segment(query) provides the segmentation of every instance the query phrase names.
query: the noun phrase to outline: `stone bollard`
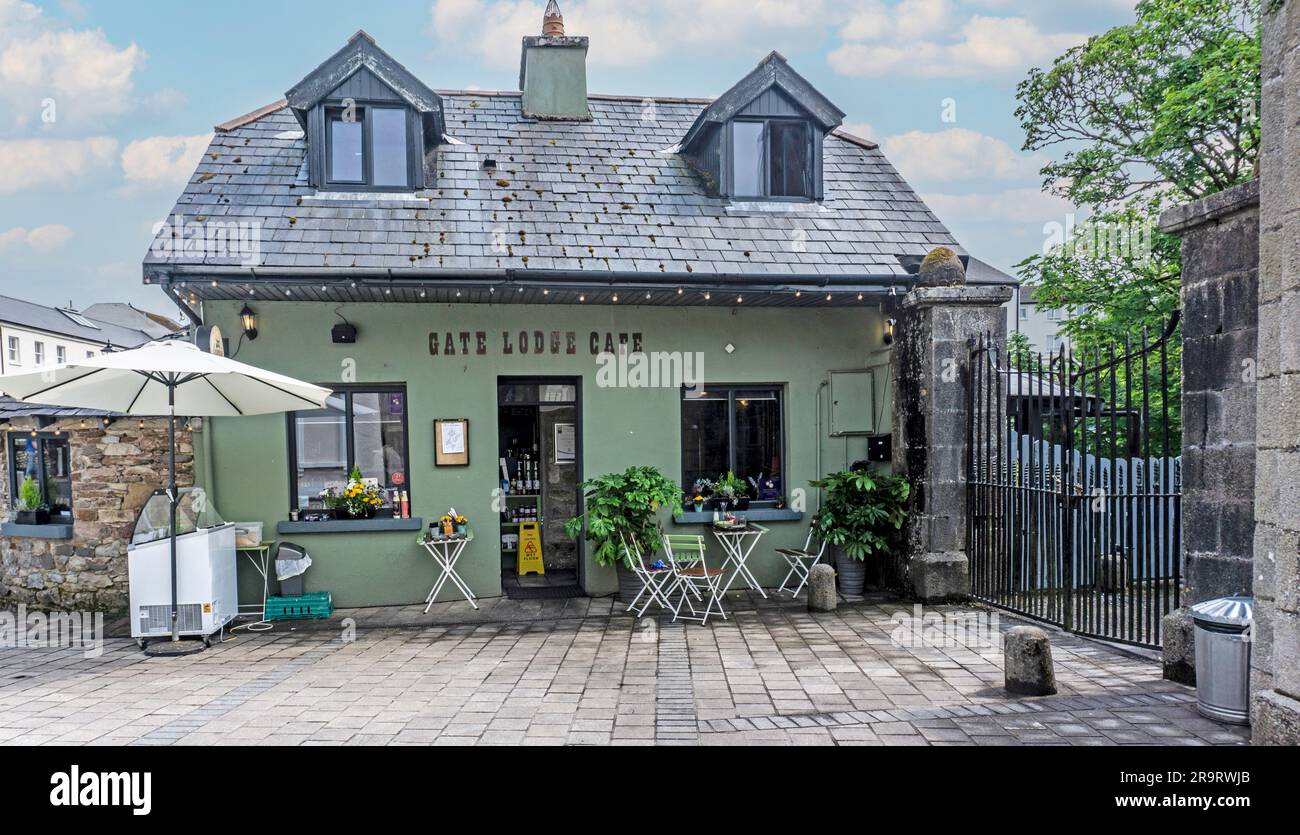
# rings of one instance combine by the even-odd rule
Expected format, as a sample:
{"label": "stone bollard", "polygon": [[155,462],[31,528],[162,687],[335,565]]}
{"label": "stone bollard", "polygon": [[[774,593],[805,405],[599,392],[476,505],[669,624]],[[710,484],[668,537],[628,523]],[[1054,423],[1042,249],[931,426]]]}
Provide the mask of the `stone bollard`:
{"label": "stone bollard", "polygon": [[838,605],[838,596],[836,586],[836,573],[830,565],[819,564],[811,570],[808,586],[808,607],[810,611],[819,612],[831,612],[836,610]]}
{"label": "stone bollard", "polygon": [[1005,688],[1011,694],[1029,696],[1040,696],[1055,695],[1057,691],[1049,637],[1045,631],[1035,627],[1022,626],[1013,628],[1006,633],[1004,640]]}

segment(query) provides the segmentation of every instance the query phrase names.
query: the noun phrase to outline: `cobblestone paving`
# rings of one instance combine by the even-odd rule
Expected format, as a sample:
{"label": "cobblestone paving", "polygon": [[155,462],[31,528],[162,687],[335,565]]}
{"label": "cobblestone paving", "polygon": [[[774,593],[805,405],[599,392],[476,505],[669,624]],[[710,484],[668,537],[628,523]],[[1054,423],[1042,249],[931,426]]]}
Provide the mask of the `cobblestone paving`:
{"label": "cobblestone paving", "polygon": [[[743,595],[732,601],[732,618],[703,627],[621,617],[610,600],[496,602],[468,618],[450,605],[422,621],[419,608],[350,612],[357,622],[355,641],[344,641],[336,624],[238,637],[200,655],[176,659],[146,659],[129,640],[110,639],[102,656],[88,660],[78,650],[0,649],[0,744],[189,745],[589,744],[986,745],[1246,744],[1247,732],[1197,716],[1192,689],[1161,680],[1158,662],[1057,632],[1052,633],[1060,695],[1038,699],[1010,698],[1003,690],[999,653],[968,640],[945,648],[900,645],[891,638],[905,604],[866,601],[831,614],[809,614],[802,603],[762,601]],[[1002,630],[1018,623],[1003,615]]]}

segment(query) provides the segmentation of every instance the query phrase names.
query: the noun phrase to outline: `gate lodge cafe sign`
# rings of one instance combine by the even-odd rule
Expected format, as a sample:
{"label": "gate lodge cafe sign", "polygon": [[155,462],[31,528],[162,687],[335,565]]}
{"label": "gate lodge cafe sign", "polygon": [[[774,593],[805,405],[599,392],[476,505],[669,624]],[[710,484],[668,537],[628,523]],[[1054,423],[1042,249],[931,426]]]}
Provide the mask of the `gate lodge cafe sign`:
{"label": "gate lodge cafe sign", "polygon": [[[429,351],[432,356],[487,356],[491,344],[497,344],[501,356],[524,355],[577,355],[579,348],[579,337],[576,331],[560,331],[523,330],[501,332],[499,342],[494,338],[490,339],[486,331],[431,332],[429,336]],[[636,354],[643,353],[643,337],[642,333],[621,333],[592,331],[583,338],[584,346],[592,356],[616,353],[616,346]]]}

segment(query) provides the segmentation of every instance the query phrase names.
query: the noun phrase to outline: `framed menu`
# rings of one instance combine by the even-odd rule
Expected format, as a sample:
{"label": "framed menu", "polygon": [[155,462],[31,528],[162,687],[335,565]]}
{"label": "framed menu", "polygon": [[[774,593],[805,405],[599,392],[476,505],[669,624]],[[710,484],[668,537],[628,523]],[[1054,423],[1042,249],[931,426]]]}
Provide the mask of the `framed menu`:
{"label": "framed menu", "polygon": [[556,423],[554,427],[554,440],[555,464],[575,463],[576,459],[576,439],[575,424],[567,423]]}
{"label": "framed menu", "polygon": [[469,421],[464,419],[435,420],[435,466],[469,466],[470,462],[468,444]]}

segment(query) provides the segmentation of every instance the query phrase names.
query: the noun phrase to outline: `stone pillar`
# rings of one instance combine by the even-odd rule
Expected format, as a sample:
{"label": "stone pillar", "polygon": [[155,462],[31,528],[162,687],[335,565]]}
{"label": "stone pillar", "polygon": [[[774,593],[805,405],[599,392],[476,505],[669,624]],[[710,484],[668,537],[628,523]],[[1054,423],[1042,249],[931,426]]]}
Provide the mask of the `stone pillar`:
{"label": "stone pillar", "polygon": [[1251,683],[1253,743],[1260,744],[1300,745],[1300,100],[1295,91],[1300,88],[1300,2],[1266,3],[1263,40],[1263,105],[1262,112],[1258,396],[1256,514],[1254,589],[1256,601]]}
{"label": "stone pillar", "polygon": [[1169,211],[1161,218],[1161,230],[1182,237],[1183,436],[1182,443],[1183,607],[1167,616],[1162,627],[1165,678],[1195,684],[1194,647],[1189,606],[1214,598],[1251,594],[1254,551],[1258,300],[1259,232],[1259,182],[1255,181]]}
{"label": "stone pillar", "polygon": [[997,346],[1006,345],[1006,315],[1003,307],[1012,297],[1009,287],[966,287],[964,268],[951,250],[938,249],[923,263],[916,287],[902,299],[898,313],[898,340],[891,360],[894,389],[894,471],[907,475],[912,487],[906,531],[907,558],[902,567],[904,588],[924,603],[960,600],[970,596],[969,562],[966,553],[966,493],[968,390],[970,383],[969,352],[981,334],[990,334]]}

